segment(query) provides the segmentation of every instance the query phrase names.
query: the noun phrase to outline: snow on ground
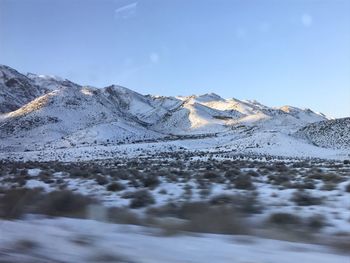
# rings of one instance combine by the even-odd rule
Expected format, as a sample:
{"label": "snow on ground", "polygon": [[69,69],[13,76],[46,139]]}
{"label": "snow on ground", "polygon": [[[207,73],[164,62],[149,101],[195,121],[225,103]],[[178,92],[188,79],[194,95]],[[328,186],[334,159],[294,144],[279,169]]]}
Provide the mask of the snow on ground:
{"label": "snow on ground", "polygon": [[[256,154],[297,158],[315,158],[341,160],[348,159],[350,155],[348,150],[321,148],[284,134],[280,133],[266,131],[252,134],[251,136],[245,136],[235,133],[228,133],[217,136],[212,136],[205,138],[194,138],[165,141],[161,139],[153,142],[127,143],[119,145],[111,143],[103,145],[75,145],[79,142],[79,138],[84,135],[91,136],[89,133],[81,133],[71,137],[67,142],[73,143],[74,146],[67,145],[63,148],[56,148],[58,145],[48,146],[39,151],[30,151],[22,152],[18,151],[10,152],[0,152],[0,159],[23,160],[23,161],[30,160],[51,161],[55,160],[66,161],[76,161],[89,160],[108,159],[118,157],[130,158],[158,154],[165,152],[187,151],[190,152],[196,151],[213,153],[217,152],[231,154]],[[103,132],[96,129],[100,137],[103,138],[108,131]]]}
{"label": "snow on ground", "polygon": [[13,221],[0,221],[0,251],[1,259],[9,262],[99,262],[172,263],[188,262],[197,263],[213,262],[228,263],[293,263],[297,262],[338,263],[349,263],[349,255],[341,253],[324,246],[290,242],[246,236],[215,235],[211,234],[167,236],[162,236],[156,229],[135,226],[110,224],[91,220],[85,220],[61,218],[54,219],[32,219]]}

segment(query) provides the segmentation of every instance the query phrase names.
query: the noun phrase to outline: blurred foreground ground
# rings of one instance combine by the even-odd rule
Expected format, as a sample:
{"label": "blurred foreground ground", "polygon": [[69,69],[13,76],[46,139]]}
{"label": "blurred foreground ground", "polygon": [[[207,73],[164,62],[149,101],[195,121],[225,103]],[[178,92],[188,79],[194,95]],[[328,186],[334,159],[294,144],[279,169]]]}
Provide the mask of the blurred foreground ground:
{"label": "blurred foreground ground", "polygon": [[196,262],[201,263],[205,262],[270,263],[294,263],[299,261],[306,262],[329,263],[350,263],[350,255],[325,246],[274,240],[249,236],[206,234],[181,234],[166,236],[157,229],[148,227],[112,224],[86,219],[79,219],[57,218],[51,219],[35,218],[25,220],[5,221],[0,221],[0,262],[21,262],[25,263],[58,262],[165,262]]}

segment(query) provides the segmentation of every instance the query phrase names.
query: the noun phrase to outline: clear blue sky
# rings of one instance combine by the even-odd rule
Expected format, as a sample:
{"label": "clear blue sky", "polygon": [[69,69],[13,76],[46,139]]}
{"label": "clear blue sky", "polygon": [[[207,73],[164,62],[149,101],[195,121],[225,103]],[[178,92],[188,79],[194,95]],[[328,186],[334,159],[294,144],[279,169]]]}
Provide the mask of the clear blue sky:
{"label": "clear blue sky", "polygon": [[226,98],[255,99],[269,106],[281,106],[286,104],[301,107],[308,107],[335,117],[350,116],[350,0],[94,0],[0,0],[0,64],[6,64],[20,71],[56,75],[70,79],[78,83],[101,87],[113,84],[122,85],[144,94],[184,95],[214,92]]}

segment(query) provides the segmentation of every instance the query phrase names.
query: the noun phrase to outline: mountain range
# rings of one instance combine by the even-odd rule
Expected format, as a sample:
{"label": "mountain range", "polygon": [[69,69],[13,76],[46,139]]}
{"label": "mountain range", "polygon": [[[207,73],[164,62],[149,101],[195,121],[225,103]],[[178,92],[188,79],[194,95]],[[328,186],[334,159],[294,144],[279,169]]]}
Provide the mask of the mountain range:
{"label": "mountain range", "polygon": [[7,66],[0,66],[0,152],[11,152],[34,151],[52,149],[68,149],[100,145],[109,146],[150,142],[166,143],[175,141],[183,142],[182,147],[191,150],[192,146],[186,145],[186,140],[190,139],[197,142],[198,148],[207,150],[218,149],[227,149],[272,154],[281,152],[286,154],[303,153],[307,156],[310,148],[314,153],[319,148],[340,149],[346,154],[350,148],[349,137],[349,126],[350,118],[338,119],[334,120],[314,111],[290,106],[276,107],[268,107],[254,100],[240,100],[233,98],[225,99],[214,93],[186,96],[165,96],[143,95],[124,87],[114,85],[103,88],[96,88],[77,84],[68,80],[53,76],[20,73]]}

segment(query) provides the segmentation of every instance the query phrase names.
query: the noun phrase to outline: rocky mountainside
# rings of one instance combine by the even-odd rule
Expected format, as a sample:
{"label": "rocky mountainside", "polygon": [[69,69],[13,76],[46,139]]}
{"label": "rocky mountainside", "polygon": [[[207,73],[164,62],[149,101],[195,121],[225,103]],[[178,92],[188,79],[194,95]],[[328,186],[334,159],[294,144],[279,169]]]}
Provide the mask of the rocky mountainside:
{"label": "rocky mountainside", "polygon": [[0,65],[0,113],[4,113],[12,111],[17,109],[41,95],[49,90],[43,86],[39,86],[34,83],[31,79],[24,75],[11,68],[6,66]]}
{"label": "rocky mountainside", "polygon": [[[303,141],[310,145],[337,148],[339,144],[348,143],[345,139],[340,139],[333,143],[318,143],[327,137],[321,132],[326,128],[319,128],[317,123],[321,121],[320,127],[326,123],[333,127],[333,121],[328,122],[326,117],[309,109],[301,109],[290,106],[272,108],[255,101],[244,101],[233,98],[225,99],[214,93],[199,95],[171,97],[163,96],[143,95],[124,87],[114,85],[99,89],[91,87],[84,87],[58,77],[30,74],[24,75],[6,66],[1,66],[0,77],[0,97],[2,101],[1,112],[6,114],[0,115],[0,152],[15,151],[83,147],[101,145],[114,145],[155,141],[162,142],[187,139],[198,139],[195,147],[200,146],[218,149],[233,149],[237,150],[254,149],[263,152],[290,147],[284,151],[299,151],[294,148]],[[340,131],[345,124],[339,121]],[[214,138],[205,142],[200,138]]]}
{"label": "rocky mountainside", "polygon": [[329,148],[346,149],[350,149],[350,118],[342,118],[340,119],[330,120],[314,123],[307,125],[296,132],[296,136],[303,138],[307,140],[315,145],[322,147]]}
{"label": "rocky mountainside", "polygon": [[78,87],[78,85],[68,80],[64,80],[60,78],[51,76],[39,75],[29,73],[25,75],[20,73],[14,69],[4,65],[0,65],[0,113],[7,113],[16,110],[21,107],[40,96],[50,91],[58,89],[62,87]]}
{"label": "rocky mountainside", "polygon": [[58,89],[62,87],[77,87],[81,86],[77,84],[70,81],[69,80],[60,78],[61,77],[46,75],[39,75],[31,73],[27,73],[26,76],[27,77],[31,80],[32,80],[34,84],[40,87],[44,87],[50,91],[52,91]]}

